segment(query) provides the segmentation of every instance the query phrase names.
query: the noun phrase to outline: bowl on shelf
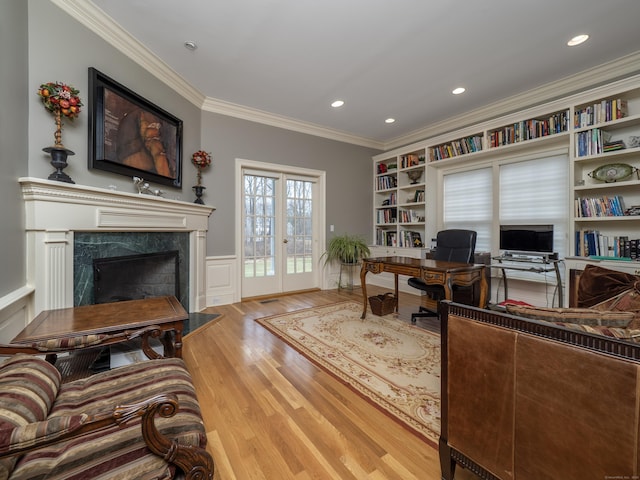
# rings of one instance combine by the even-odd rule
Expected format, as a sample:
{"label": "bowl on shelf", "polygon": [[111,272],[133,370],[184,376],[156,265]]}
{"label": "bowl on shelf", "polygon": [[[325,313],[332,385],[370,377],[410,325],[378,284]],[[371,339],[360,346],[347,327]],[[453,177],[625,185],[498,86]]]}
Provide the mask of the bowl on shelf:
{"label": "bowl on shelf", "polygon": [[417,169],[413,170],[410,170],[406,172],[405,171],[410,181],[411,179],[411,184],[417,184],[423,173],[421,169]]}

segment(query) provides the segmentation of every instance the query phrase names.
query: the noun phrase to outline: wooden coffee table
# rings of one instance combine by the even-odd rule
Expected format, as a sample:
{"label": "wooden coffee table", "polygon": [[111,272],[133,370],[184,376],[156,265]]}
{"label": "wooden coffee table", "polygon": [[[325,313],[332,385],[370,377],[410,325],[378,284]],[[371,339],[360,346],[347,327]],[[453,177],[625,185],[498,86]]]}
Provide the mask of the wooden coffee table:
{"label": "wooden coffee table", "polygon": [[11,341],[15,344],[31,344],[59,339],[66,339],[94,335],[110,335],[100,346],[127,341],[132,336],[139,336],[142,340],[142,349],[149,359],[160,357],[149,345],[149,338],[158,337],[163,344],[165,357],[182,357],[182,336],[184,321],[188,319],[188,314],[177,299],[173,295],[143,299],[43,311]]}

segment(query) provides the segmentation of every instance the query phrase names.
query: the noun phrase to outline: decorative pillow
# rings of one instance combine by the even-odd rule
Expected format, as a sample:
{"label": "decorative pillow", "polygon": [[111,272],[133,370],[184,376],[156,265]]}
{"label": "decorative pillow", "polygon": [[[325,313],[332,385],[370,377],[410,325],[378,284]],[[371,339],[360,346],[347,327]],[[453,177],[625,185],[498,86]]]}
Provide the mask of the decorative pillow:
{"label": "decorative pillow", "polygon": [[605,326],[610,327],[625,328],[634,318],[633,312],[610,311],[601,311],[588,308],[555,308],[513,305],[508,304],[506,307],[508,313],[526,318],[546,321],[550,322],[573,323],[581,325],[594,326]]}
{"label": "decorative pillow", "polygon": [[592,306],[591,308],[602,311],[615,311],[630,312],[637,316],[640,316],[640,281],[636,281],[631,288],[607,299],[602,302]]}
{"label": "decorative pillow", "polygon": [[[16,427],[20,427],[46,419],[57,396],[61,381],[60,373],[53,365],[38,357],[22,354],[16,354],[0,365],[0,437],[6,441]],[[13,469],[16,460],[13,456],[0,460],[0,477]]]}

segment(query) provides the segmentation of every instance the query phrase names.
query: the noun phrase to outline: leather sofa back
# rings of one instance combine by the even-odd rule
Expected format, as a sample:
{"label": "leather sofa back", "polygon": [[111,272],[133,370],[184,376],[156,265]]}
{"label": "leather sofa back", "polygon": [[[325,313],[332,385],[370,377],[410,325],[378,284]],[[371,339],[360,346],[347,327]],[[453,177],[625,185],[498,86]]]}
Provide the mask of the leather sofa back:
{"label": "leather sofa back", "polygon": [[456,463],[499,479],[521,480],[611,478],[621,475],[631,479],[639,474],[640,347],[626,342],[571,331],[544,323],[445,302],[442,329],[442,426],[440,449],[443,478],[452,479]]}

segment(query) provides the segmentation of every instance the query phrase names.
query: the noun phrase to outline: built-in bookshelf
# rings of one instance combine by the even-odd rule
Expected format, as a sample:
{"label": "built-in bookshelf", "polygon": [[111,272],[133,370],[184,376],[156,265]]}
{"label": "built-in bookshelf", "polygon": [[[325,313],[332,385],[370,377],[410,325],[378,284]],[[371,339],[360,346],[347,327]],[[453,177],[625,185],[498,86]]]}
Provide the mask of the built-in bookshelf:
{"label": "built-in bookshelf", "polygon": [[381,246],[407,248],[422,248],[425,236],[426,213],[425,204],[426,172],[425,149],[419,149],[391,156],[374,159],[374,235],[375,245]]}
{"label": "built-in bookshelf", "polygon": [[483,133],[478,133],[472,135],[446,142],[429,148],[429,160],[433,162],[478,152],[483,151],[484,137]]}
{"label": "built-in bookshelf", "polygon": [[[569,152],[569,199],[567,213],[570,219],[568,256],[589,261],[590,257],[625,258],[633,252],[634,240],[640,238],[640,74],[573,95],[443,134],[374,157],[374,242],[379,247],[408,247],[415,238],[411,232],[420,232],[422,245],[438,231],[437,219],[442,217],[437,197],[443,176],[438,170],[469,168],[497,161],[509,160],[512,155],[522,157],[532,152]],[[414,183],[407,175],[416,168],[422,176]]]}
{"label": "built-in bookshelf", "polygon": [[572,233],[575,240],[573,251],[574,256],[598,259],[627,259],[638,260],[637,240],[640,236],[640,119],[640,87],[616,92],[605,97],[574,105],[573,110],[571,155],[573,180],[572,193],[573,206],[572,219]]}
{"label": "built-in bookshelf", "polygon": [[517,121],[513,123],[489,130],[487,133],[488,141],[488,148],[495,148],[536,139],[567,132],[569,128],[570,114],[569,110],[565,109],[535,118],[531,118]]}

